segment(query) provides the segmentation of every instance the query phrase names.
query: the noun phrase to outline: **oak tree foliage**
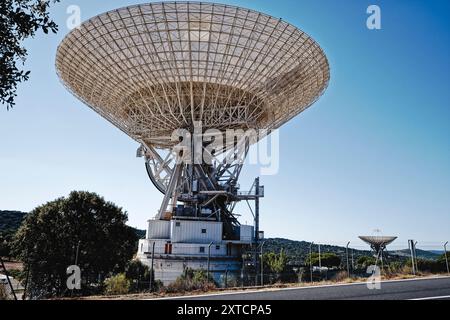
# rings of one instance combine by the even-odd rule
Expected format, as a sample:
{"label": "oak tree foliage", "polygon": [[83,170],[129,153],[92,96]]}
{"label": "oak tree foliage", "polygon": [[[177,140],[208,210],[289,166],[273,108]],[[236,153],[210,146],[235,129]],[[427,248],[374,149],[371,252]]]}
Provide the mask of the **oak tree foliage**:
{"label": "oak tree foliage", "polygon": [[42,31],[46,34],[50,32],[56,33],[58,29],[57,24],[50,19],[48,10],[51,4],[61,0],[0,0],[0,103],[6,104],[7,109],[12,108],[15,103],[16,92],[18,84],[29,79],[30,71],[25,71],[22,68],[27,56],[27,51],[23,44],[24,40],[28,38],[33,38],[38,31]]}
{"label": "oak tree foliage", "polygon": [[[100,286],[103,280],[112,274],[125,271],[125,267],[135,253],[137,237],[135,231],[130,227],[126,225],[128,215],[122,209],[94,193],[73,191],[67,198],[60,198],[38,207],[29,213],[16,234],[13,246],[17,256],[30,271],[30,282],[34,296],[60,296],[69,293],[66,284],[68,276],[66,272],[67,267],[75,264],[75,259],[81,270],[82,288],[87,293],[94,288]],[[78,258],[75,256],[78,248]]]}

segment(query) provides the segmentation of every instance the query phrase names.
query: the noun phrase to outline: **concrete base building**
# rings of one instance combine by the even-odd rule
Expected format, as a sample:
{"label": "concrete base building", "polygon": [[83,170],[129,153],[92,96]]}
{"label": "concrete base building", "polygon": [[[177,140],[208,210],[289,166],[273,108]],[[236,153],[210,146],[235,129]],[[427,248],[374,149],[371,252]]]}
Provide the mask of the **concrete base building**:
{"label": "concrete base building", "polygon": [[223,223],[212,220],[193,220],[186,217],[182,218],[175,217],[171,220],[149,220],[146,238],[139,241],[138,258],[151,269],[152,257],[153,252],[153,266],[155,279],[162,281],[164,285],[169,284],[182,274],[186,268],[208,270],[208,255],[210,262],[210,274],[217,284],[223,285],[226,272],[230,277],[240,275],[242,264],[242,249],[251,245],[254,240],[254,227],[245,225],[239,226],[235,239],[223,240]]}

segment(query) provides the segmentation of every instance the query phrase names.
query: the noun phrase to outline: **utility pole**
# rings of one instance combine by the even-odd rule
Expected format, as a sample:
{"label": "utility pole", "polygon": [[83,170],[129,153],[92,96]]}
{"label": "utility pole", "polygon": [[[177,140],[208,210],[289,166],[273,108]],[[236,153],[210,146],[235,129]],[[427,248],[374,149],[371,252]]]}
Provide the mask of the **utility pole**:
{"label": "utility pole", "polygon": [[350,278],[350,274],[349,261],[349,256],[348,249],[350,242],[351,241],[349,241],[346,246],[346,254],[347,270],[347,274],[348,278]]}
{"label": "utility pole", "polygon": [[311,284],[313,281],[313,275],[312,258],[312,247],[314,243],[315,242],[311,242],[310,245],[310,251],[309,249],[310,253],[309,257],[310,267],[310,274]]}
{"label": "utility pole", "polygon": [[151,265],[150,276],[150,285],[149,283],[150,288],[150,292],[153,292],[154,273],[154,256],[155,246],[155,242],[153,242],[152,247]]}
{"label": "utility pole", "polygon": [[445,241],[444,248],[444,254],[446,262],[447,273],[450,277],[449,263],[448,262],[447,252],[446,245],[448,244],[448,240],[446,243]]}

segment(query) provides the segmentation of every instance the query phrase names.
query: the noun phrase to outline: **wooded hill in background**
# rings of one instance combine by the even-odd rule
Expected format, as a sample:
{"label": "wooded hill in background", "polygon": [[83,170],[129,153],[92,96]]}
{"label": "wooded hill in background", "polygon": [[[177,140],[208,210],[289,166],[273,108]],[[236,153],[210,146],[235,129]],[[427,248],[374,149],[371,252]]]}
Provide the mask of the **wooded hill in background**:
{"label": "wooded hill in background", "polygon": [[[290,264],[303,264],[305,258],[309,255],[310,242],[302,241],[297,241],[280,238],[267,238],[264,247],[264,251],[279,253],[283,249],[289,258]],[[0,211],[0,235],[3,233],[14,233],[20,226],[20,225],[27,213],[18,211]],[[346,248],[344,247],[329,245],[321,245],[321,253],[335,253],[343,259],[346,253]],[[436,260],[439,254],[429,251],[428,251],[417,249],[417,254],[418,258]],[[400,258],[409,258],[409,250],[407,249],[402,250],[390,251],[389,253]],[[362,256],[370,256],[373,254],[368,250],[358,250],[354,249],[353,252],[355,261]],[[134,229],[137,235],[140,239],[145,238],[146,230]],[[317,252],[317,246],[316,244],[312,247],[313,252]],[[351,249],[349,252],[351,258]]]}
{"label": "wooded hill in background", "polygon": [[8,232],[6,231],[14,232],[19,228],[23,220],[27,213],[18,211],[1,211],[0,209],[0,232]]}
{"label": "wooded hill in background", "polygon": [[[304,263],[304,259],[309,255],[311,242],[301,241],[297,241],[280,238],[267,238],[264,247],[264,252],[273,252],[278,253],[283,249],[289,258],[289,264],[296,264],[300,265]],[[321,253],[334,253],[341,257],[341,261],[345,262],[346,252],[346,248],[338,246],[328,245],[321,244]],[[416,249],[417,257],[421,259],[426,259],[433,260],[437,259],[440,255],[432,252]],[[403,249],[405,250],[389,251],[389,255],[397,259],[402,260],[410,258],[409,249]],[[369,250],[361,250],[353,249],[353,255],[354,261],[357,261],[360,256],[372,256],[372,252]],[[317,253],[318,249],[317,244],[314,244],[312,248],[312,253]],[[349,251],[349,258],[351,259],[352,250],[350,246]]]}

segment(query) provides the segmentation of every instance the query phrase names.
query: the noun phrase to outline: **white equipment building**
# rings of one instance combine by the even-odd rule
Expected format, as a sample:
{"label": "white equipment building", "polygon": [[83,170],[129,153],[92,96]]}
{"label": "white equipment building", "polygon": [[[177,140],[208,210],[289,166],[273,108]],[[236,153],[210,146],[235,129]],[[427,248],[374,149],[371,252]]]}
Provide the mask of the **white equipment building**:
{"label": "white equipment building", "polygon": [[239,240],[223,240],[222,222],[212,221],[195,221],[175,218],[169,221],[150,220],[147,232],[146,239],[140,240],[139,245],[138,258],[151,267],[152,252],[154,252],[154,274],[156,279],[160,279],[165,285],[173,281],[187,268],[207,270],[208,259],[210,263],[209,269],[216,282],[223,283],[223,276],[227,271],[231,274],[240,273],[242,265],[239,259],[243,246],[252,246],[254,239],[254,226],[240,225]]}

